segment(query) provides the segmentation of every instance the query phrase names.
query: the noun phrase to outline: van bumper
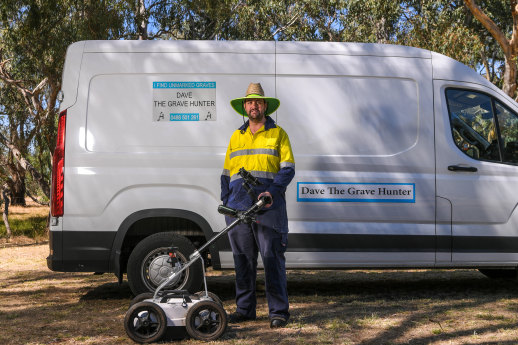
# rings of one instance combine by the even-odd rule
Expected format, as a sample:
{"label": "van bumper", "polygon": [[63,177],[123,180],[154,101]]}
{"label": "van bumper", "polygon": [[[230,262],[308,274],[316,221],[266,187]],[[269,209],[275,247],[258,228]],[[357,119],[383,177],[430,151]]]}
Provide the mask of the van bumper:
{"label": "van bumper", "polygon": [[62,231],[49,231],[49,247],[50,253],[46,260],[47,260],[47,266],[50,270],[55,271],[59,271],[63,272],[62,247]]}
{"label": "van bumper", "polygon": [[50,255],[47,258],[47,265],[50,270],[62,272],[110,272],[110,256],[116,232],[106,231],[50,231],[49,238]]}

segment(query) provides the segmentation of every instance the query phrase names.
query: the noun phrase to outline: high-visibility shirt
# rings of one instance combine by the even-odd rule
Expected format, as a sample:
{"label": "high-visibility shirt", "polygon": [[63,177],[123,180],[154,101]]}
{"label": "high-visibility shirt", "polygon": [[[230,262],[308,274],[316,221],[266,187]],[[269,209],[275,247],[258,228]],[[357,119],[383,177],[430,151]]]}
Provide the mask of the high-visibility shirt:
{"label": "high-visibility shirt", "polygon": [[267,116],[265,124],[253,135],[247,122],[232,134],[229,145],[227,149],[221,181],[221,199],[225,205],[240,210],[247,210],[254,203],[242,184],[242,179],[238,172],[242,167],[258,179],[261,185],[252,187],[256,196],[265,191],[269,191],[273,199],[273,205],[257,216],[258,222],[282,232],[288,232],[285,195],[286,188],[293,178],[295,173],[295,163],[288,135],[282,128],[275,124],[274,120]]}

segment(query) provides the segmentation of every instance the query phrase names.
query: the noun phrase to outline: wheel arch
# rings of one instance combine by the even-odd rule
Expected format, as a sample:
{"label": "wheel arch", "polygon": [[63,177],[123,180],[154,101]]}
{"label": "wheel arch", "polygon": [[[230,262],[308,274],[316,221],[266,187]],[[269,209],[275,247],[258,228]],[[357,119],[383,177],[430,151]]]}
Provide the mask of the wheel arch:
{"label": "wheel arch", "polygon": [[[125,266],[129,255],[137,243],[144,238],[155,233],[171,231],[189,238],[196,237],[203,237],[203,244],[214,235],[211,227],[205,218],[194,212],[188,210],[163,208],[161,209],[151,209],[141,210],[133,213],[124,219],[117,231],[113,244],[110,259],[110,269],[121,281]],[[209,247],[212,265],[216,267],[220,266],[219,252],[215,244]],[[155,230],[147,231],[141,231],[139,228],[143,222],[155,223],[159,225]],[[185,226],[187,229],[174,228],[174,226]],[[160,225],[168,224],[171,228],[167,229]],[[123,251],[130,249],[128,254]],[[139,241],[134,242],[135,238]],[[166,219],[170,221],[163,221]]]}

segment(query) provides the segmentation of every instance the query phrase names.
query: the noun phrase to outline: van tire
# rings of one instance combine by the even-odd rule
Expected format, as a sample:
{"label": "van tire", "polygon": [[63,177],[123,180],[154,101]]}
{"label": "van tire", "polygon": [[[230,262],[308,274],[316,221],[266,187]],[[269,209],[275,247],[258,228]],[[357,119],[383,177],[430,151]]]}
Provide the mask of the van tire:
{"label": "van tire", "polygon": [[[177,247],[178,251],[176,253],[178,260],[183,263],[187,262],[189,257],[195,250],[193,244],[185,237],[168,232],[162,232],[147,237],[137,244],[130,255],[128,260],[127,271],[128,282],[131,290],[135,296],[147,292],[154,292],[163,280],[172,273],[172,269],[170,265],[167,261],[169,257],[167,252],[169,247]],[[166,288],[169,290],[179,290],[198,291],[202,285],[203,279],[203,274],[201,261],[197,260]]]}
{"label": "van tire", "polygon": [[518,278],[518,271],[515,267],[514,269],[479,269],[479,271],[487,277],[493,279],[514,280]]}

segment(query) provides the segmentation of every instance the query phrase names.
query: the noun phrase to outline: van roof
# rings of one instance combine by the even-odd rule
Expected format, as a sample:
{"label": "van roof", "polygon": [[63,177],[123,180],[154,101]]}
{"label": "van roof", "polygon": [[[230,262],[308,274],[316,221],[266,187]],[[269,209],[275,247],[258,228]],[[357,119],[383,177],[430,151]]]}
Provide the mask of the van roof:
{"label": "van roof", "polygon": [[171,41],[167,40],[149,41],[124,40],[116,41],[102,41],[85,41],[84,52],[94,53],[99,52],[132,52],[136,53],[165,52],[210,52],[261,53],[294,54],[317,54],[371,56],[383,56],[417,58],[431,58],[431,51],[412,47],[386,44],[327,42],[303,42],[249,41],[187,41],[181,40]]}
{"label": "van roof", "polygon": [[[433,66],[433,79],[454,80],[475,83],[486,86],[507,97],[503,92],[469,67],[444,55],[424,49],[399,45],[367,43],[335,42],[303,42],[281,41],[206,41],[200,40],[196,41],[176,40],[145,40],[141,41],[133,40],[94,40],[88,41],[76,42],[69,47],[69,54],[98,53],[225,53],[262,54],[276,54],[325,55],[364,56],[430,59]],[[68,66],[73,69],[77,67]]]}

